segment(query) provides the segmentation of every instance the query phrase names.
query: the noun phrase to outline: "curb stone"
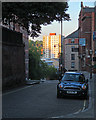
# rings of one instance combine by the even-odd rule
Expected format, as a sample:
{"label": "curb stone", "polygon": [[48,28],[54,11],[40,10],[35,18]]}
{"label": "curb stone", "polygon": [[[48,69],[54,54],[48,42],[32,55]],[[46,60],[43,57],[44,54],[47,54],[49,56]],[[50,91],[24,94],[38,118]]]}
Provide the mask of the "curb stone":
{"label": "curb stone", "polygon": [[39,84],[40,82],[40,80],[26,80],[26,85],[30,85]]}

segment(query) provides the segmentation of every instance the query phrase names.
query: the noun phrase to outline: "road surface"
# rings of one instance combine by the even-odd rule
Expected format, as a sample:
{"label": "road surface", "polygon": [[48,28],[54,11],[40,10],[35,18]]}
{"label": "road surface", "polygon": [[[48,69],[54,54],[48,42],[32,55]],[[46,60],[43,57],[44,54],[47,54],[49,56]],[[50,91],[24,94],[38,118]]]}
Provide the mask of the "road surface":
{"label": "road surface", "polygon": [[88,100],[84,100],[75,98],[62,98],[58,99],[56,96],[56,86],[58,82],[58,80],[51,81],[53,80],[49,80],[42,83],[33,85],[25,86],[25,87],[14,90],[13,90],[9,92],[4,93],[2,97],[2,113],[3,118],[60,118],[68,116],[74,113],[75,114],[79,113],[79,112],[87,107],[88,107]]}

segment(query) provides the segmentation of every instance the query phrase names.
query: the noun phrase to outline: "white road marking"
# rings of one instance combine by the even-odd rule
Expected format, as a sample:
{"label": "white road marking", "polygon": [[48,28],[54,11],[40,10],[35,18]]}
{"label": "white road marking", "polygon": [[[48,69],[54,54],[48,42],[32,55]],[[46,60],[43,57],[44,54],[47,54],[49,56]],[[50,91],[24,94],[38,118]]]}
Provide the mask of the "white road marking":
{"label": "white road marking", "polygon": [[72,114],[79,114],[77,113],[81,112],[82,109],[81,109],[76,112]]}
{"label": "white road marking", "polygon": [[86,100],[84,100],[84,104],[83,107],[82,112],[85,110],[86,106]]}
{"label": "white road marking", "polygon": [[65,118],[67,116],[72,116],[84,111],[86,106],[86,100],[84,100],[83,108],[81,109],[80,109],[74,113],[69,114],[60,116],[52,117],[50,118]]}
{"label": "white road marking", "polygon": [[6,95],[17,92],[25,89],[33,86],[34,85],[29,85],[31,86],[26,86],[26,87],[15,90],[7,92],[8,93],[4,93],[1,95]]}

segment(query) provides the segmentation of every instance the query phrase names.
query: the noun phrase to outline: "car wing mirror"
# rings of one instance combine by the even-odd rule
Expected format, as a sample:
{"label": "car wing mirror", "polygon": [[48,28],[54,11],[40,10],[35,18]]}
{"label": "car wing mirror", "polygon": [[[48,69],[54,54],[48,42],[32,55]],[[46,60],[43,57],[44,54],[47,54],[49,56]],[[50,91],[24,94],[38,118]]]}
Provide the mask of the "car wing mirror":
{"label": "car wing mirror", "polygon": [[61,82],[61,79],[59,79],[59,82]]}

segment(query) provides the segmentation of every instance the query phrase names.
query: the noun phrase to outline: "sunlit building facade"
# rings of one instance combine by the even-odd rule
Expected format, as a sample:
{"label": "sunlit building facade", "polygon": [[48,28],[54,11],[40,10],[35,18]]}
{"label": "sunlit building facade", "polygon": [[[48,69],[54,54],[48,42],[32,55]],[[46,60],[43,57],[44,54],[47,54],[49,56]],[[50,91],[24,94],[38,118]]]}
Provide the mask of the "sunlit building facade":
{"label": "sunlit building facade", "polygon": [[58,58],[59,57],[59,53],[61,53],[61,35],[56,35],[56,33],[51,33],[47,36],[43,36],[43,45],[44,55],[43,53],[44,58]]}
{"label": "sunlit building facade", "polygon": [[68,71],[79,71],[79,59],[78,55],[79,49],[79,41],[78,34],[78,30],[75,31],[66,37],[64,38],[63,45],[63,54],[64,66],[63,67]]}

